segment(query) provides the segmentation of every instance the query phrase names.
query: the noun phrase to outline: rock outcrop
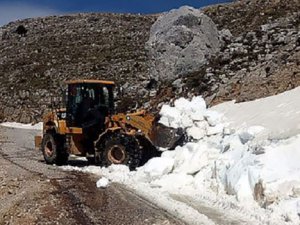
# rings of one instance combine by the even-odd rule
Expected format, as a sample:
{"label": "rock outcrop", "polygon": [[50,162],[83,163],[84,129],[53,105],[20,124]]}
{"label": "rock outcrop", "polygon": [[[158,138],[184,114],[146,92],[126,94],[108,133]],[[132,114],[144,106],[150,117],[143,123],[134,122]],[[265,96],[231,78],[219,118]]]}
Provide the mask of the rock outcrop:
{"label": "rock outcrop", "polygon": [[[300,14],[299,7],[295,8],[285,4],[284,0],[270,1],[253,0],[251,1],[241,0],[233,3],[209,7],[203,10],[208,15],[215,21],[219,29],[222,29],[223,39],[225,43],[217,57],[213,59],[199,71],[192,73],[183,81],[186,85],[186,92],[191,92],[200,94],[206,98],[208,104],[215,104],[234,99],[238,101],[247,101],[268,96],[277,94],[296,87],[300,85],[300,51],[299,42],[300,34],[299,30],[300,26]],[[296,6],[300,4],[299,1],[293,1]]]}
{"label": "rock outcrop", "polygon": [[212,20],[201,11],[187,6],[180,7],[182,8],[172,10],[169,12],[161,15],[151,28],[149,40],[146,45],[151,59],[150,74],[151,78],[162,81],[170,80],[174,80],[189,73],[196,71],[203,67],[203,65],[207,64],[212,56],[219,52],[222,43],[216,26]]}

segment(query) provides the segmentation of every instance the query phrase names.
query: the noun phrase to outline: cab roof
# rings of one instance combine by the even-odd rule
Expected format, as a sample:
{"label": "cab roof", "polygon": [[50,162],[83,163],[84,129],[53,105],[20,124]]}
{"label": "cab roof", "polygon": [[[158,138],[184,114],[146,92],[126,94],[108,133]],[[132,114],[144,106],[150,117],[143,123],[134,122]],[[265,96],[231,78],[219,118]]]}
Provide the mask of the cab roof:
{"label": "cab roof", "polygon": [[66,84],[81,84],[85,83],[94,84],[98,84],[111,85],[115,85],[115,82],[106,80],[94,80],[82,79],[80,80],[72,80],[66,81]]}

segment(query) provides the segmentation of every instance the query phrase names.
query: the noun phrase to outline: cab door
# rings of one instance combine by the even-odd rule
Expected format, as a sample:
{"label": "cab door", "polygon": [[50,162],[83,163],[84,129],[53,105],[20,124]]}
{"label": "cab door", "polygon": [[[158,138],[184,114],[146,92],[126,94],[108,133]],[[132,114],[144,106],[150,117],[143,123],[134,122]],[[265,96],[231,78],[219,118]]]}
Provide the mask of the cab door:
{"label": "cab door", "polygon": [[80,126],[78,119],[79,107],[83,99],[82,92],[82,86],[78,84],[69,84],[68,87],[66,99],[67,99],[66,110],[66,123],[67,127],[80,127],[79,124]]}

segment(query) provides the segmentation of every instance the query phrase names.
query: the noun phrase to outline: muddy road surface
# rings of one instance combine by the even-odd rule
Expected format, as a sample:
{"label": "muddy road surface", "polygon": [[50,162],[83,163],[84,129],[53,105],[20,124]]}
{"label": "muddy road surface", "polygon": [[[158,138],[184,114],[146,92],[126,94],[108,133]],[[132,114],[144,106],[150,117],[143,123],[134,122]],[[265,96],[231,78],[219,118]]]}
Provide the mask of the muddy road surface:
{"label": "muddy road surface", "polygon": [[[40,152],[35,150],[33,146],[34,135],[39,131],[21,129],[5,128],[0,126],[0,224],[69,224],[82,224],[86,225],[93,224],[111,224],[115,225],[122,224],[126,225],[137,224],[161,224],[165,225],[174,224],[183,224],[181,221],[152,204],[137,196],[133,192],[118,184],[112,184],[105,189],[97,189],[95,185],[97,178],[86,174],[75,172],[66,172],[54,166],[46,165]],[[73,164],[80,163],[83,167],[85,162],[69,161]]]}

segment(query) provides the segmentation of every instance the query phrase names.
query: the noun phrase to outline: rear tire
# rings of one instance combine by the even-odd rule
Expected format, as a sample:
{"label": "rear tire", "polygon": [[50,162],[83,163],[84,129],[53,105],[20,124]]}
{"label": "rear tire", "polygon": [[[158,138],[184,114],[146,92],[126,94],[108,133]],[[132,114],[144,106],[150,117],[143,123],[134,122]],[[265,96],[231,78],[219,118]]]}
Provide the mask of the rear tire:
{"label": "rear tire", "polygon": [[44,158],[47,164],[52,164],[61,165],[65,164],[68,160],[68,154],[63,148],[63,143],[61,139],[57,134],[54,134],[46,133],[43,138],[42,142],[42,146],[41,146]]}
{"label": "rear tire", "polygon": [[127,165],[131,171],[132,170],[133,170],[140,165],[142,158],[142,149],[140,149],[138,141],[132,136],[127,135],[118,133],[119,134],[113,134],[106,139],[103,149],[101,158],[102,160],[102,165],[105,166],[109,166],[113,164],[120,164]]}

